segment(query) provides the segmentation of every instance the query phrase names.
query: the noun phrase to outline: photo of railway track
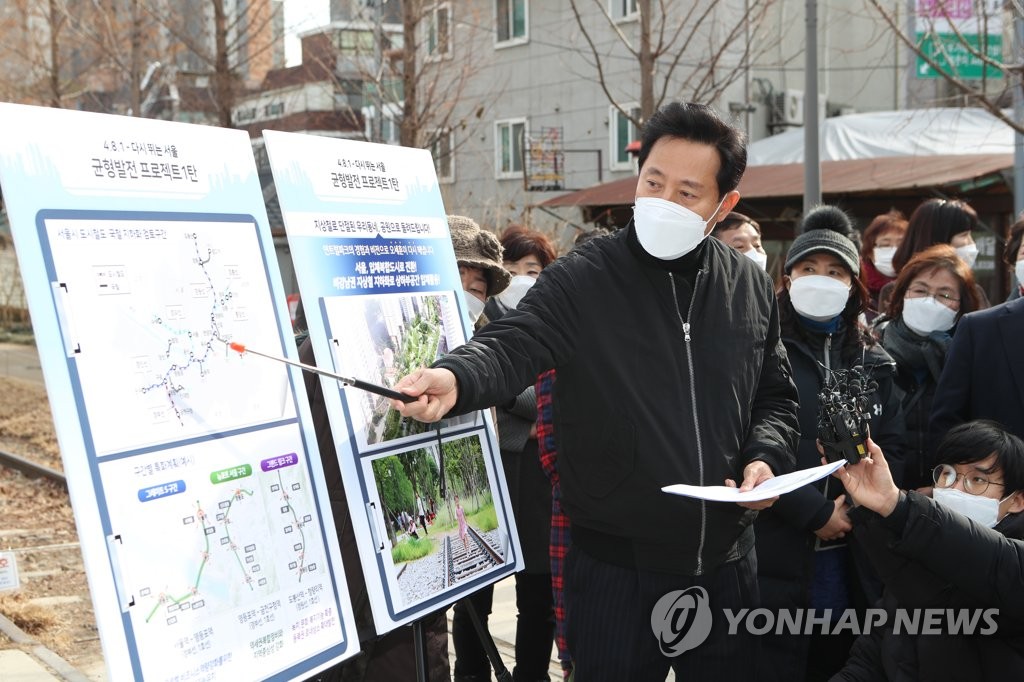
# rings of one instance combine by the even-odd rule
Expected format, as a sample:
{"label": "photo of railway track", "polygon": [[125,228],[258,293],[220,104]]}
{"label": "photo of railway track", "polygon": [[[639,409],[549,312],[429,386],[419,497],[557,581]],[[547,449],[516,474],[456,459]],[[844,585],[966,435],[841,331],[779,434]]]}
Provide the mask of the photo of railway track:
{"label": "photo of railway track", "polygon": [[378,525],[382,532],[386,565],[390,566],[388,586],[397,608],[406,608],[455,587],[461,582],[504,564],[507,556],[508,534],[504,521],[495,506],[493,477],[487,469],[480,437],[476,434],[444,441],[439,449],[436,443],[398,454],[374,459],[370,464],[379,503]]}

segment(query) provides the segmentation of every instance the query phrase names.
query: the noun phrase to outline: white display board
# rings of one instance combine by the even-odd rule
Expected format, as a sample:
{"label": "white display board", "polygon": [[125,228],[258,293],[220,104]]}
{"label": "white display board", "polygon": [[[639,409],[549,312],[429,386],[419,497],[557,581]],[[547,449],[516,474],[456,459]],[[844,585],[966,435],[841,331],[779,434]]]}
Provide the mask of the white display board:
{"label": "white display board", "polygon": [[[462,288],[432,160],[425,150],[264,130],[265,138],[317,365],[339,374],[390,388],[409,371],[466,342],[470,332]],[[434,611],[522,568],[522,557],[489,411],[441,421],[440,428],[401,418],[385,398],[322,378],[325,399],[377,631],[382,633]]]}
{"label": "white display board", "polygon": [[110,678],[156,680],[300,680],[360,651],[301,372],[280,363],[250,364],[226,345],[234,340],[297,359],[286,304],[249,139],[244,131],[4,104],[0,106],[0,180],[25,287]]}
{"label": "white display board", "polygon": [[13,552],[0,552],[0,591],[17,590],[20,586],[20,582],[16,557]]}

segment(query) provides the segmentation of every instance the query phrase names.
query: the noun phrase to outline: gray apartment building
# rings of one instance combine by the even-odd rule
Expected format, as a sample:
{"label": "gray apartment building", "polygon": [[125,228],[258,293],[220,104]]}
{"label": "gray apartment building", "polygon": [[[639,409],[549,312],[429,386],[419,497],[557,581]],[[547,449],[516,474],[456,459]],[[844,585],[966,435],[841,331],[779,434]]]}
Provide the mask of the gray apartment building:
{"label": "gray apartment building", "polygon": [[[437,3],[423,25],[422,46],[443,44],[446,50],[425,57],[438,69],[471,74],[454,105],[459,111],[443,149],[449,154],[437,160],[447,210],[473,216],[495,231],[511,223],[526,221],[555,232],[565,224],[550,213],[530,207],[562,192],[633,175],[636,167],[626,147],[637,138],[637,127],[626,114],[638,115],[641,99],[641,46],[644,27],[637,0],[461,0]],[[746,129],[751,141],[803,124],[805,4],[803,0],[669,0],[665,17],[657,14],[660,3],[653,2],[648,38],[663,49],[651,66],[654,97],[658,100],[693,99],[710,102]],[[917,78],[913,56],[867,0],[818,2],[819,113],[824,116],[929,106],[963,106],[943,80]],[[886,4],[899,16],[906,16],[906,2],[891,0]],[[429,35],[438,25],[446,31],[443,42]],[[559,211],[563,220],[579,220],[573,211]]]}

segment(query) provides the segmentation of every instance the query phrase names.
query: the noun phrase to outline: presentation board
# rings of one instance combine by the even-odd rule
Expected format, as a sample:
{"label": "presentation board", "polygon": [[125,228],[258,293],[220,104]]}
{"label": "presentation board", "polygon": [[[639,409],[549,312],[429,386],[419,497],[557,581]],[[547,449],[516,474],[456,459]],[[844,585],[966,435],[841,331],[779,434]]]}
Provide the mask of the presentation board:
{"label": "presentation board", "polygon": [[[432,159],[426,150],[270,131],[264,133],[314,353],[320,368],[389,388],[406,374],[464,343],[471,333],[462,288]],[[321,378],[376,628],[382,633],[421,617],[522,568],[521,553],[489,410],[428,425],[401,417],[383,397]]]}
{"label": "presentation board", "polygon": [[282,363],[249,364],[226,344],[242,341],[297,360],[287,308],[249,139],[243,131],[0,103],[0,181],[25,288],[110,679],[179,680],[299,680],[359,652],[359,645],[301,372]]}

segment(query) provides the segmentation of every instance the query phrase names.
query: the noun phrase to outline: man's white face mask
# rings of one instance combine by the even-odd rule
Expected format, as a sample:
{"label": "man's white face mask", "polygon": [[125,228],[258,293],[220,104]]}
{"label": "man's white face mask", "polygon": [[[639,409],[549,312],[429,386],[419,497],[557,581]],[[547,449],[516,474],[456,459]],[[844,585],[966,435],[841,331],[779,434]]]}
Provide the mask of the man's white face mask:
{"label": "man's white face mask", "polygon": [[719,202],[710,218],[706,220],[698,214],[676,203],[655,197],[639,197],[635,199],[634,212],[634,224],[638,240],[646,252],[662,260],[673,260],[681,257],[694,250],[706,237],[707,225],[720,209],[725,197]]}
{"label": "man's white face mask", "polygon": [[954,488],[944,488],[934,487],[932,494],[934,500],[945,507],[975,521],[975,522],[988,528],[994,527],[999,522],[999,504],[1009,498],[1010,496],[1001,500],[970,494]]}
{"label": "man's white face mask", "polygon": [[742,254],[756,263],[760,269],[765,270],[767,265],[768,257],[766,253],[762,253],[756,249],[751,249]]}

